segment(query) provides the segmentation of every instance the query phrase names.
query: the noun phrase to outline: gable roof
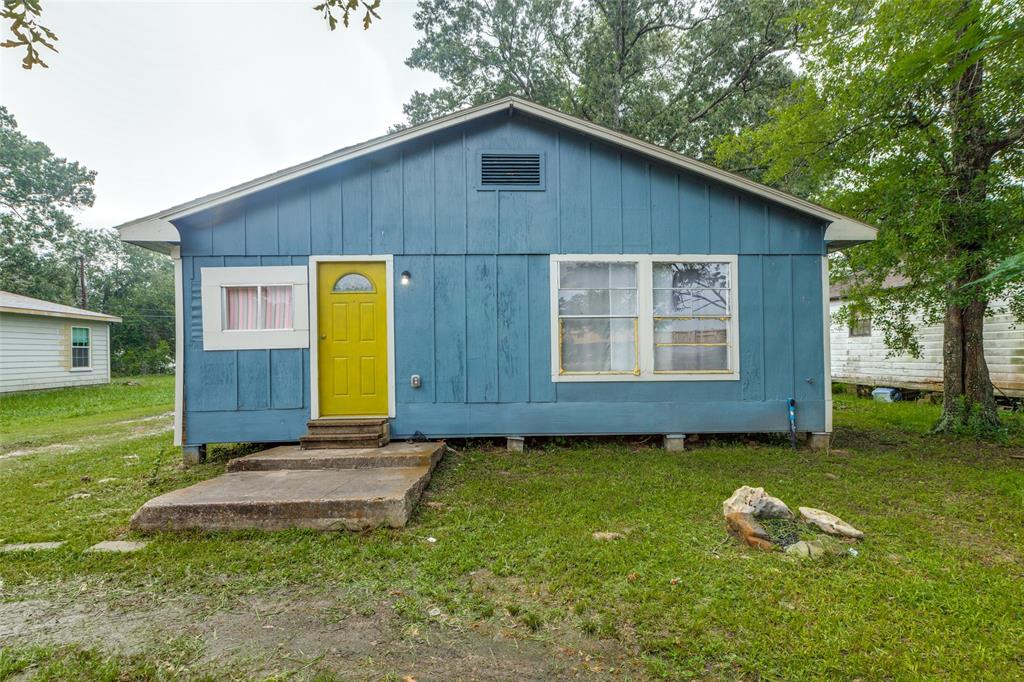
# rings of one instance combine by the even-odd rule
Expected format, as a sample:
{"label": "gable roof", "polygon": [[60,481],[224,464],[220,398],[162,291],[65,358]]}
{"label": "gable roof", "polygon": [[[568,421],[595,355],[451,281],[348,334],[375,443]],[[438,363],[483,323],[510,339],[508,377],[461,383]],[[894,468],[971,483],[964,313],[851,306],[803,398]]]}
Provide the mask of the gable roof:
{"label": "gable roof", "polygon": [[0,291],[0,312],[67,318],[114,322],[122,322],[120,317],[69,306],[8,292]]}
{"label": "gable roof", "polygon": [[508,96],[488,103],[464,109],[428,122],[344,148],[314,159],[178,205],[148,216],[118,226],[122,240],[166,253],[180,240],[172,221],[301,177],[328,167],[407,142],[444,129],[506,110],[518,112],[630,150],[667,164],[708,178],[820,219],[829,224],[825,237],[831,250],[874,239],[878,229],[795,196],[644,141],[584,120],[514,96]]}

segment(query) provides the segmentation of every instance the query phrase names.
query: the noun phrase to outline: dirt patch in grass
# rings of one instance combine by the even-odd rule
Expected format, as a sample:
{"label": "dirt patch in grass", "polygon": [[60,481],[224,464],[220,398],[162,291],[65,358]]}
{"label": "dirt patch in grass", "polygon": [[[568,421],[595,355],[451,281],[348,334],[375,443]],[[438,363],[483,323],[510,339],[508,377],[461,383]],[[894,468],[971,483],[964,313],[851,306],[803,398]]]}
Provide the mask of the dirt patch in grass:
{"label": "dirt patch in grass", "polygon": [[171,430],[173,426],[173,412],[166,412],[159,414],[111,422],[108,426],[103,427],[107,430],[98,435],[84,437],[77,439],[72,443],[54,443],[32,447],[28,447],[2,452],[4,446],[0,444],[0,460],[38,454],[66,452],[89,447],[99,447],[115,441],[146,437],[160,434]]}
{"label": "dirt patch in grass", "polygon": [[481,679],[496,680],[537,680],[577,678],[603,679],[638,672],[625,662],[628,657],[617,642],[581,636],[566,626],[551,624],[537,632],[497,613],[493,618],[465,621],[440,612],[423,622],[412,622],[396,613],[397,596],[376,600],[366,594],[283,592],[235,598],[221,605],[207,596],[189,595],[124,602],[104,596],[76,594],[67,600],[36,599],[0,603],[0,639],[15,652],[20,647],[53,647],[55,652],[69,649],[91,649],[113,657],[166,657],[168,642],[187,653],[177,671],[181,675],[210,671],[214,666],[246,676],[325,673],[344,679],[377,679],[410,675],[419,680]]}

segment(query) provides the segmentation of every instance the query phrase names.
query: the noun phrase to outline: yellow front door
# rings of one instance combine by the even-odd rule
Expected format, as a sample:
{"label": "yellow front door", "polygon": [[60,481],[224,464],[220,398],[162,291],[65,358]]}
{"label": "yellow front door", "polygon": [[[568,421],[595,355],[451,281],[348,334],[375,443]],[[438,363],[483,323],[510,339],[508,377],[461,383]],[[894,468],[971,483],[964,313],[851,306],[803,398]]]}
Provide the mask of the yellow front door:
{"label": "yellow front door", "polygon": [[388,416],[387,289],[385,262],[330,262],[318,264],[318,334],[319,411],[321,416]]}

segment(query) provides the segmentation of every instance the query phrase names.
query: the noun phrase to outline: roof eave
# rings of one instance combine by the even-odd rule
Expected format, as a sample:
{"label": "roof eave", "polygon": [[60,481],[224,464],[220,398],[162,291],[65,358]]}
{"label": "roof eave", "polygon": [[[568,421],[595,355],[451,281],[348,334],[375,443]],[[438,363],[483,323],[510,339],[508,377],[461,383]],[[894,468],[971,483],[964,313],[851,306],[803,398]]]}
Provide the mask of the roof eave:
{"label": "roof eave", "polygon": [[[511,108],[517,98],[506,97],[495,101],[469,108],[378,138],[333,152],[329,154],[173,207],[160,212],[117,226],[122,240],[165,253],[170,253],[173,246],[180,245],[180,237],[172,221],[292,180],[336,164],[415,139],[427,134],[487,115]],[[163,235],[169,235],[173,231],[174,239],[168,239]]]}
{"label": "roof eave", "polygon": [[115,316],[100,313],[92,314],[80,313],[82,314],[60,312],[56,311],[48,311],[10,306],[0,306],[0,312],[26,315],[83,320],[87,320],[101,322],[114,322],[118,323],[122,322],[122,318]]}
{"label": "roof eave", "polygon": [[174,247],[180,244],[180,235],[176,227],[168,220],[157,217],[150,217],[122,225],[117,228],[122,241],[165,254],[170,255]]}
{"label": "roof eave", "polygon": [[875,240],[877,236],[877,228],[845,217],[844,217],[829,224],[824,236],[828,252],[836,252],[860,244]]}
{"label": "roof eave", "polygon": [[[165,253],[180,243],[180,237],[172,221],[292,180],[336,164],[416,139],[424,135],[504,110],[515,109],[529,116],[555,123],[706,177],[815,217],[829,224],[825,239],[831,251],[833,242],[836,249],[874,239],[877,229],[800,198],[652,144],[514,96],[509,96],[489,103],[468,108],[398,132],[330,153],[326,155],[191,201],[117,227],[122,240]],[[838,236],[830,240],[829,231],[840,225],[842,233],[857,233],[854,237]]]}

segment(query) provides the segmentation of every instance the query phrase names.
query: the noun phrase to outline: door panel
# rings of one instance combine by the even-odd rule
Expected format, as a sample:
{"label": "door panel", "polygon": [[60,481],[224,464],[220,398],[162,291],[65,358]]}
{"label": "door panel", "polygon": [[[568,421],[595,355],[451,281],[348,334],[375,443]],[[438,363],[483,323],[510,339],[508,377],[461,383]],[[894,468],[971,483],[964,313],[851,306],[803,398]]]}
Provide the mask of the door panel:
{"label": "door panel", "polygon": [[382,262],[333,262],[318,264],[318,363],[320,416],[388,416],[387,299],[386,265]]}

